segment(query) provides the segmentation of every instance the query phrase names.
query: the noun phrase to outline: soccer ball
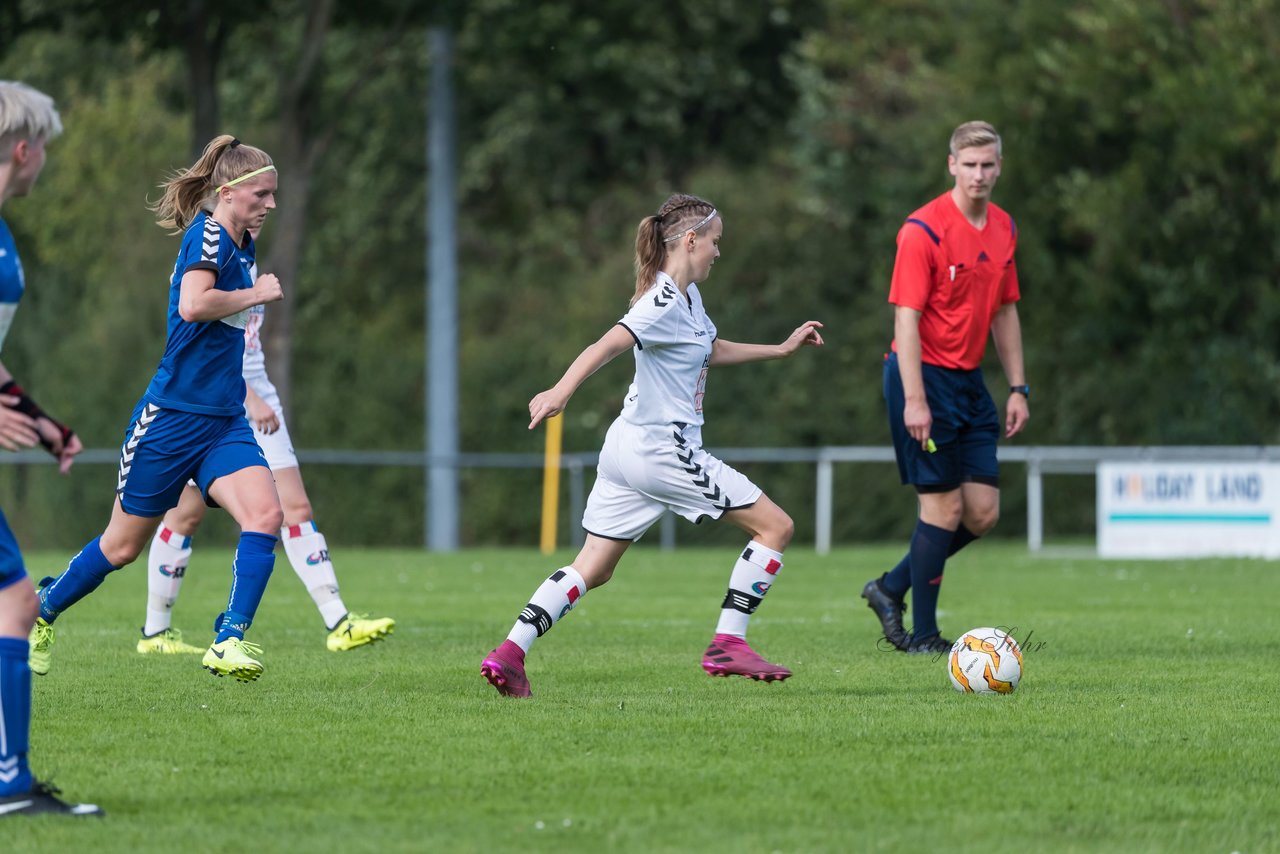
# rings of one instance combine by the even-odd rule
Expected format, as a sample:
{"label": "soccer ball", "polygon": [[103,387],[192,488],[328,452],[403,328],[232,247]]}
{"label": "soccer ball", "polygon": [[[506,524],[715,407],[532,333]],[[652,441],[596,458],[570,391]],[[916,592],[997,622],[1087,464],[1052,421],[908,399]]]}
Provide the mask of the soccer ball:
{"label": "soccer ball", "polygon": [[982,627],[966,631],[952,646],[947,663],[949,677],[956,690],[965,693],[1012,693],[1019,683],[1022,673],[1022,652],[1014,638],[998,628]]}

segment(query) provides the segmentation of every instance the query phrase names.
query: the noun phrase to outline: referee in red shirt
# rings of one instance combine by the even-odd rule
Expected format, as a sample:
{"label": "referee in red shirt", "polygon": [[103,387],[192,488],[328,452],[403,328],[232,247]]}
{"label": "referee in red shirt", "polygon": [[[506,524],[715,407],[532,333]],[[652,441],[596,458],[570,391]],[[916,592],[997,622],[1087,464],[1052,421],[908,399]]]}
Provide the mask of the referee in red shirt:
{"label": "referee in red shirt", "polygon": [[[936,619],[936,606],[947,558],[991,529],[999,517],[997,446],[1001,419],[979,369],[990,334],[1010,386],[1003,427],[1006,438],[1021,432],[1029,419],[1029,387],[1025,379],[1020,324],[1016,306],[1020,294],[1014,258],[1018,231],[1010,215],[989,200],[1002,167],[1001,140],[993,125],[975,120],[961,125],[951,135],[948,165],[955,187],[909,215],[899,232],[889,302],[894,305],[894,342],[884,364],[884,393],[901,481],[916,488],[920,511],[907,554],[894,569],[865,585],[862,594],[881,622],[885,638],[900,650],[916,653],[945,653],[953,642],[942,637]],[[913,631],[903,628],[904,598],[912,591]]]}

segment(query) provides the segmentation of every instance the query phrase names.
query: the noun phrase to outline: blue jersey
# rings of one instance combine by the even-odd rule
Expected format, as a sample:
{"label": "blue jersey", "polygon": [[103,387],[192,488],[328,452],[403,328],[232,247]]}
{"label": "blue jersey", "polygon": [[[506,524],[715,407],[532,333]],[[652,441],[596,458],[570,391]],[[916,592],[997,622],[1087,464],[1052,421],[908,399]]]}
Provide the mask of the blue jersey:
{"label": "blue jersey", "polygon": [[216,274],[215,289],[233,291],[254,286],[250,271],[254,264],[255,244],[247,232],[240,244],[212,217],[202,211],[186,230],[171,280],[168,314],[168,334],[164,355],[143,399],[164,408],[211,415],[242,414],[246,392],[241,368],[248,309],[217,321],[189,322],[181,317],[178,310],[182,277],[190,270],[210,270]]}
{"label": "blue jersey", "polygon": [[24,278],[22,266],[11,234],[4,220],[0,218],[0,351],[3,345],[19,301],[24,293]]}
{"label": "blue jersey", "polygon": [[[12,236],[4,220],[0,218],[0,350],[25,287],[23,271]],[[4,518],[4,514],[0,511],[0,590],[27,577],[18,544]]]}

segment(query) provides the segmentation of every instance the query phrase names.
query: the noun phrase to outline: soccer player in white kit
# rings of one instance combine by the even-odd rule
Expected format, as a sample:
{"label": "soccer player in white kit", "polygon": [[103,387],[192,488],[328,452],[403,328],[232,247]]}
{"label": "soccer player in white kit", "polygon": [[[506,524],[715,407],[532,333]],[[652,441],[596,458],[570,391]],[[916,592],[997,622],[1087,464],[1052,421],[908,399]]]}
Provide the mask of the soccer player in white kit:
{"label": "soccer player in white kit", "polygon": [[[267,375],[260,334],[266,306],[252,306],[246,320],[243,371],[246,387],[245,411],[274,477],[284,514],[281,536],[289,562],[316,605],[328,631],[326,646],[330,651],[343,651],[381,640],[394,631],[395,620],[349,612],[341,596],[325,538],[317,529],[277,391]],[[184,642],[178,629],[172,628],[172,614],[192,552],[191,541],[208,508],[198,489],[189,483],[176,507],[168,512],[152,540],[148,561],[148,600],[145,623],[136,650],[141,653],[195,654],[204,650]],[[250,274],[256,277],[256,264]]]}
{"label": "soccer player in white kit", "polygon": [[794,529],[791,518],[746,477],[702,449],[702,404],[709,367],[788,357],[805,345],[822,346],[819,321],[806,321],[779,345],[745,344],[722,340],[704,308],[696,282],[704,281],[718,256],[723,223],[714,205],[693,195],[675,194],[639,224],[636,242],[636,291],[626,316],[579,355],[556,385],[530,400],[531,429],[562,410],[585,378],[628,349],[634,351],[636,371],[621,412],[608,430],[583,521],[587,541],[571,565],[556,570],[535,592],[504,642],[484,658],[480,672],[503,696],[531,696],[523,661],[533,642],[570,611],[587,591],[607,583],[626,549],[669,509],[694,522],[725,518],[752,538],[734,565],[714,636],[703,657],[702,666],[712,676],[738,675],[767,682],[787,679],[792,672],[759,656],[744,640],[749,619],[775,580]]}

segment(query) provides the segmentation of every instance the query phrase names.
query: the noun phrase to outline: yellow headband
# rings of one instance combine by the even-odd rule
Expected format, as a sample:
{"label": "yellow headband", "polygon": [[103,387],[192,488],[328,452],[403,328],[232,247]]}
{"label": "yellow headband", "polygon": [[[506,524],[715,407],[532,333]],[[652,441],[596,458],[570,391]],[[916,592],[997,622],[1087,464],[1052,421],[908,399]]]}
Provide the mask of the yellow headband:
{"label": "yellow headband", "polygon": [[258,175],[271,171],[275,171],[275,165],[267,165],[231,180],[216,188],[215,193],[219,192],[223,189],[233,186]]}

